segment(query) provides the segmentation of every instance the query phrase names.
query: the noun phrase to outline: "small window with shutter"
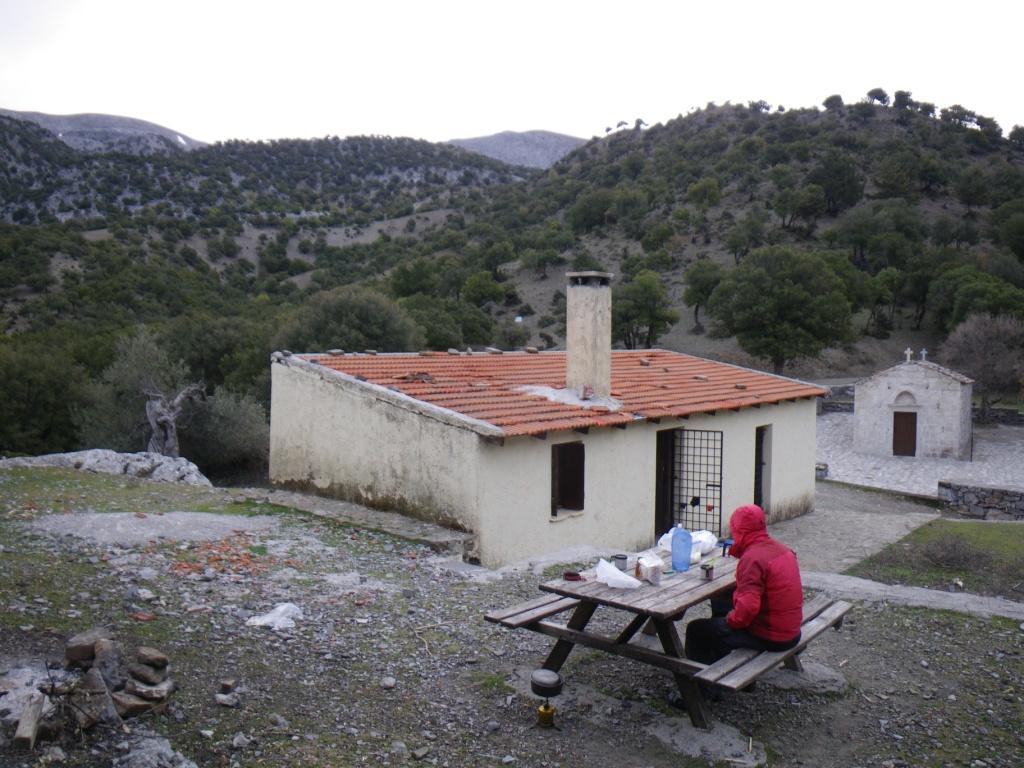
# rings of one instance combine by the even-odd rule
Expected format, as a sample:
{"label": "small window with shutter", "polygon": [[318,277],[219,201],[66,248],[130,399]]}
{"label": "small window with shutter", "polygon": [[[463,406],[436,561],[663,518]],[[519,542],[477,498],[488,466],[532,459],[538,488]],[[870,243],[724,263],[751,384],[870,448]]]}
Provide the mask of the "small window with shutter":
{"label": "small window with shutter", "polygon": [[585,452],[583,442],[552,445],[552,492],[551,515],[556,516],[562,511],[579,511],[584,509],[584,474]]}

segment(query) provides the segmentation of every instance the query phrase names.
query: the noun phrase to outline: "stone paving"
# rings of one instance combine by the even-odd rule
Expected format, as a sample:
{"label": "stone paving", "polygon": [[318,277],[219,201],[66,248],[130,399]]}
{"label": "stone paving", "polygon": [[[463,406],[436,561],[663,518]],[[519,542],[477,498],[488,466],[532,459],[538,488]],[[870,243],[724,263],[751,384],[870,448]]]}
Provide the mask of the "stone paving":
{"label": "stone paving", "polygon": [[860,485],[936,497],[939,480],[1012,488],[1024,488],[1024,427],[1000,425],[974,426],[973,461],[909,457],[887,457],[862,454],[853,452],[853,413],[824,413],[817,418],[817,461],[828,463],[828,479]]}
{"label": "stone paving", "polygon": [[816,485],[815,508],[811,513],[769,525],[771,534],[796,552],[802,570],[840,573],[904,537],[922,525],[939,517],[939,510],[913,497],[902,497],[887,491],[863,490],[840,484],[819,481]]}

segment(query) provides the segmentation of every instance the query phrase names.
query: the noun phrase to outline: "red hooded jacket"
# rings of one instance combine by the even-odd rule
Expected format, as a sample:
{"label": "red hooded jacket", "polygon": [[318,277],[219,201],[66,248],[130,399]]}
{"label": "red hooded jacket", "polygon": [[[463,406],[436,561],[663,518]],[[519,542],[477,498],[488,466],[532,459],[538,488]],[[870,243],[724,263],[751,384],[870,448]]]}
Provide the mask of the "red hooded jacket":
{"label": "red hooded jacket", "polygon": [[729,553],[740,559],[736,571],[737,586],[733,595],[733,608],[726,616],[727,624],[734,629],[744,629],[756,636],[775,642],[788,642],[800,634],[802,619],[802,586],[797,558],[793,551],[767,534],[765,514],[757,505],[745,505],[734,511],[729,527],[734,541]]}

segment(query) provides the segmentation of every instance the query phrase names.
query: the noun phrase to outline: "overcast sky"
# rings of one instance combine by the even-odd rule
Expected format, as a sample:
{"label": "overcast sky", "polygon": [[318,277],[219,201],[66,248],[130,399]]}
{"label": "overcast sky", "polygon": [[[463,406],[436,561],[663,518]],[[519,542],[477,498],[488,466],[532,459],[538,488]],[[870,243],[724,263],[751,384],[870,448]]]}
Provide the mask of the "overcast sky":
{"label": "overcast sky", "polygon": [[512,130],[544,129],[586,137],[603,134],[605,126],[642,117],[651,125],[706,104],[762,99],[786,107],[815,106],[833,92],[852,102],[874,87],[911,90],[915,98],[944,106],[956,103],[997,120],[1005,131],[1024,120],[1018,47],[1024,5],[1016,0],[961,2],[795,2],[739,2],[519,0],[501,2],[342,0],[267,2],[260,0],[0,0],[0,107],[58,114],[97,112],[142,118],[206,141],[367,134],[406,135],[435,141]]}

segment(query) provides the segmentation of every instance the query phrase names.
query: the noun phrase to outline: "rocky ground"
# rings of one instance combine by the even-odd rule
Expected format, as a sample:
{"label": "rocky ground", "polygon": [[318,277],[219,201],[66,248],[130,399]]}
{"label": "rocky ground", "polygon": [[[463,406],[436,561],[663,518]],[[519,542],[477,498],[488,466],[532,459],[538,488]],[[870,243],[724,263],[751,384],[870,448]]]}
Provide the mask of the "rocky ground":
{"label": "rocky ground", "polygon": [[[426,544],[352,527],[219,491],[49,469],[0,470],[0,673],[58,665],[68,635],[103,624],[125,645],[154,645],[169,654],[178,689],[166,714],[130,721],[132,733],[66,734],[57,752],[16,753],[7,729],[0,738],[0,766],[30,766],[49,761],[78,766],[130,765],[139,734],[158,734],[199,766],[328,766],[424,764],[442,766],[704,766],[715,760],[684,755],[700,737],[671,703],[673,687],[667,674],[592,651],[576,650],[564,670],[568,683],[553,731],[534,727],[536,702],[526,695],[522,677],[543,658],[550,641],[538,635],[499,629],[482,621],[484,611],[535,596],[539,575],[528,569],[497,574],[454,568]],[[878,604],[856,606],[842,630],[816,641],[803,658],[846,677],[845,690],[829,693],[784,687],[783,678],[711,704],[717,734],[738,734],[754,748],[718,755],[720,765],[750,765],[762,753],[771,766],[1020,766],[1024,760],[1024,631],[1014,622]],[[291,630],[247,626],[246,621],[288,601],[303,611]],[[224,679],[236,679],[237,701],[215,698]],[[168,526],[160,519],[192,514],[192,524]],[[147,764],[159,768],[175,764],[168,750]],[[595,617],[611,631],[618,616]]]}

